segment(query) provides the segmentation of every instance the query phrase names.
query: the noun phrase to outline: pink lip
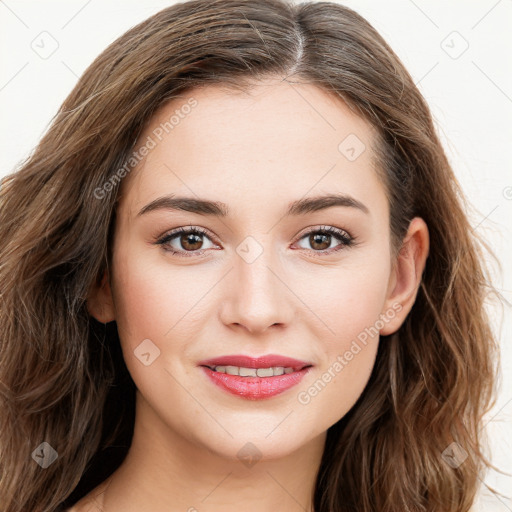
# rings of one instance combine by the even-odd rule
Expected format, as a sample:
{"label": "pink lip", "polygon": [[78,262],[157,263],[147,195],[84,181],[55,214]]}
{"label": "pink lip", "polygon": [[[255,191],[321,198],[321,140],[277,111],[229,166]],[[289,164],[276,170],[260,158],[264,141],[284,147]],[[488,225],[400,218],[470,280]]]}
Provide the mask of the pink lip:
{"label": "pink lip", "polygon": [[[271,354],[257,358],[242,355],[224,356],[203,361],[199,363],[203,370],[213,383],[226,391],[243,398],[254,400],[269,398],[282,393],[300,382],[309,371],[312,365],[306,362],[282,356]],[[294,368],[294,373],[279,375],[269,377],[244,377],[217,372],[209,367],[220,366],[234,366],[250,368],[266,368],[278,366]]]}
{"label": "pink lip", "polygon": [[207,367],[201,367],[214,384],[231,393],[240,397],[252,400],[256,400],[273,397],[287,390],[298,383],[310,369],[310,367],[292,373],[269,377],[243,377],[216,372]]}

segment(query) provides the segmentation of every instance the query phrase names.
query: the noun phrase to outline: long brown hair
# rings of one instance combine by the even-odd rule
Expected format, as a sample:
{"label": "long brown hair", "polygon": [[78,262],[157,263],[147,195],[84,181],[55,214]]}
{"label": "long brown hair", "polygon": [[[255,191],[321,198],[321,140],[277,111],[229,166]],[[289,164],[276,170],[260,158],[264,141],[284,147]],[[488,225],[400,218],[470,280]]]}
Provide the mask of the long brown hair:
{"label": "long brown hair", "polygon": [[[492,287],[483,259],[487,245],[472,232],[465,210],[465,201],[436,132],[427,104],[395,53],[365,19],[347,7],[327,2],[295,4],[284,0],[193,0],[168,7],[134,27],[114,42],[90,65],[62,105],[40,143],[18,169],[4,179],[0,194],[0,506],[2,512],[53,511],[72,504],[103,480],[124,460],[133,432],[135,388],[123,360],[115,321],[103,326],[88,315],[86,303],[89,290],[108,267],[119,187],[111,178],[124,166],[136,139],[159,106],[176,95],[217,82],[244,89],[251,82],[267,76],[294,77],[336,94],[377,129],[379,163],[390,203],[390,227],[394,247],[398,250],[413,216],[423,217],[430,230],[430,252],[414,307],[397,333],[381,339],[374,369],[365,391],[350,412],[328,430],[326,446],[317,478],[314,499],[315,512],[468,511],[487,461],[482,448],[482,418],[493,402],[496,343],[484,305]],[[459,464],[448,464],[442,454],[453,445],[468,457]],[[57,460],[43,470],[34,457],[50,448],[56,451]]]}

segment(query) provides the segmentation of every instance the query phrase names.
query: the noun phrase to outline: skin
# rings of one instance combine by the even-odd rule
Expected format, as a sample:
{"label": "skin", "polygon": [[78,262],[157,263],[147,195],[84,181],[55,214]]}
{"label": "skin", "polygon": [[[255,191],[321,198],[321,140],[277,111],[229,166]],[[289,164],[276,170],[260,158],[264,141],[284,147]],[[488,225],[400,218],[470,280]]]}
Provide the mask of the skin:
{"label": "skin", "polygon": [[[332,364],[347,352],[365,329],[377,325],[382,336],[397,331],[414,303],[428,252],[428,228],[420,217],[412,220],[397,259],[391,256],[389,210],[384,187],[373,164],[372,145],[376,133],[338,98],[313,85],[289,83],[278,78],[261,81],[245,94],[215,85],[192,91],[160,108],[138,140],[142,142],[192,96],[198,103],[123,181],[115,231],[111,275],[106,273],[101,286],[92,289],[88,302],[89,313],[102,322],[117,321],[125,361],[137,388],[134,439],[125,461],[115,473],[76,505],[71,511],[211,511],[311,510],[315,479],[323,451],[327,429],[343,417],[358,399],[369,379],[380,338],[376,335],[337,373]],[[254,401],[234,396],[213,385],[198,366],[199,360],[227,354],[263,355],[271,352],[310,362],[313,366],[300,384],[273,398]],[[229,216],[221,218],[183,211],[157,210],[136,216],[145,205],[167,194],[222,201],[230,208]],[[354,207],[338,206],[298,216],[283,216],[291,201],[329,193],[347,194],[368,207],[368,214]],[[170,230],[189,225],[201,227],[209,232],[191,247],[178,235],[169,245],[191,257],[173,255],[155,242]],[[332,225],[354,236],[356,245],[346,246],[334,235],[322,245],[307,235],[309,229]],[[356,134],[367,148],[352,162],[337,147],[349,134]],[[147,367],[134,354],[138,344],[149,338],[161,354]],[[249,235],[259,242],[262,253],[249,264],[236,250]],[[331,380],[307,403],[299,402],[299,393],[305,393],[330,370]],[[250,467],[236,455],[246,445],[262,457]],[[375,323],[382,314],[388,319],[383,326]]]}

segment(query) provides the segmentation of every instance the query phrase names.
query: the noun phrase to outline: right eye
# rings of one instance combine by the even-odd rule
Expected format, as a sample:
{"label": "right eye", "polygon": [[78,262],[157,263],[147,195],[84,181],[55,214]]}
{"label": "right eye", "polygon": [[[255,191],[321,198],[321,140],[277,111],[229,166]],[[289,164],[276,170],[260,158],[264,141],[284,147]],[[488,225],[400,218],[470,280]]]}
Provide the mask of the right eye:
{"label": "right eye", "polygon": [[204,228],[195,227],[180,227],[166,234],[155,243],[163,246],[164,250],[171,252],[174,255],[186,257],[202,254],[206,249],[202,247],[203,243],[202,239],[206,238],[211,239]]}

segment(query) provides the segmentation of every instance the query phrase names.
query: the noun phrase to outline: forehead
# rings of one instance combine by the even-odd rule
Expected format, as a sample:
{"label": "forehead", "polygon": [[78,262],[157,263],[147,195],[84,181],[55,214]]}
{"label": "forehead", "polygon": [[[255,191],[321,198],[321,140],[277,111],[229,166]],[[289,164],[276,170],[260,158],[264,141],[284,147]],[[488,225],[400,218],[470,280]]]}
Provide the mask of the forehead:
{"label": "forehead", "polygon": [[247,90],[236,90],[221,84],[193,89],[163,105],[152,118],[139,138],[135,152],[145,144],[150,149],[122,183],[123,193],[120,204],[128,206],[133,216],[147,201],[166,193],[177,193],[204,197],[221,196],[215,198],[222,201],[250,199],[257,201],[271,201],[273,196],[280,200],[285,188],[293,199],[304,196],[309,190],[319,191],[360,192],[382,186],[378,179],[372,147],[376,136],[373,127],[354,112],[337,96],[311,84],[286,82],[281,79],[269,79],[251,85]]}

